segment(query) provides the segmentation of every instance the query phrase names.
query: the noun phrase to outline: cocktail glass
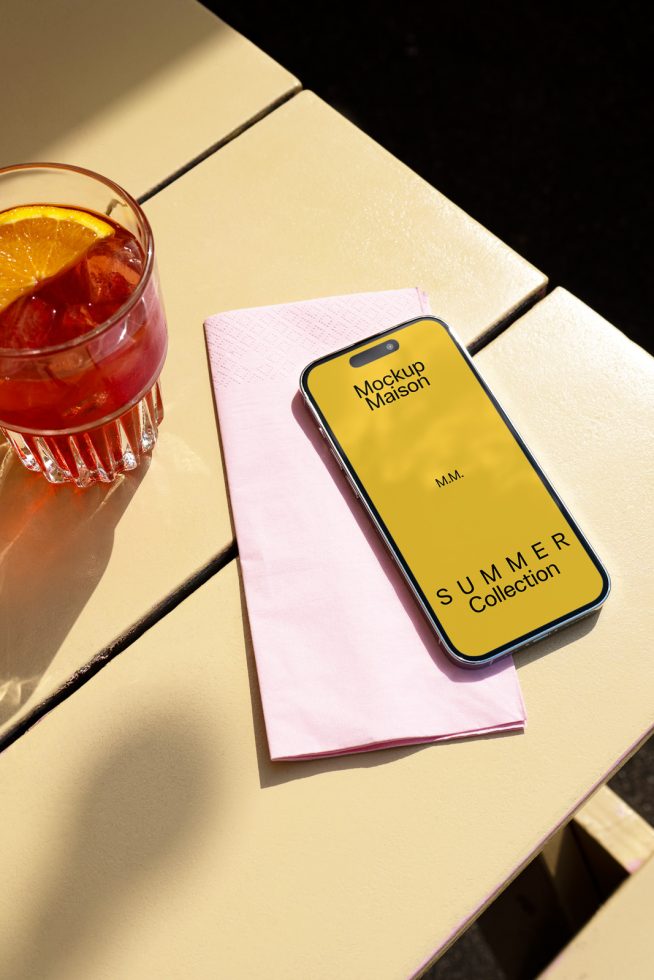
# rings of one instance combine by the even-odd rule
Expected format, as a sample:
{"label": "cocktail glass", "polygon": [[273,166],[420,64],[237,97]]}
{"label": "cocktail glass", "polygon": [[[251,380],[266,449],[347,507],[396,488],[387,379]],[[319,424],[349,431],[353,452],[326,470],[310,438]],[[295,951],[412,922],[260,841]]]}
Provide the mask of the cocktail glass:
{"label": "cocktail glass", "polygon": [[[163,413],[159,379],[167,349],[167,333],[155,262],[153,237],[149,223],[137,202],[113,181],[81,168],[56,164],[27,164],[0,169],[0,213],[23,206],[52,205],[58,208],[80,209],[107,221],[121,232],[106,239],[92,268],[68,269],[64,273],[92,285],[87,309],[78,302],[74,314],[83,318],[64,331],[52,330],[45,344],[4,346],[0,339],[0,426],[22,463],[30,470],[42,473],[52,484],[71,482],[82,488],[97,482],[112,482],[119,473],[135,469],[155,445]],[[110,315],[96,323],[94,319],[102,309],[114,309]],[[92,303],[93,298],[113,301],[104,306]],[[57,287],[56,275],[49,284]]]}

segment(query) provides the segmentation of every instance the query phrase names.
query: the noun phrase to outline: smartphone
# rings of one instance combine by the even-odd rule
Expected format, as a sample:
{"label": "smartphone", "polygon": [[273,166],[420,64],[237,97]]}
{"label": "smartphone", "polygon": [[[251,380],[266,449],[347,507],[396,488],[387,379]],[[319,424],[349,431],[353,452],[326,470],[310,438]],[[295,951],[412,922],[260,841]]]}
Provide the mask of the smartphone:
{"label": "smartphone", "polygon": [[301,374],[300,391],[347,480],[381,536],[446,652],[462,666],[481,666],[537,640],[598,609],[610,591],[609,575],[461,344],[442,320],[424,315],[313,361]]}

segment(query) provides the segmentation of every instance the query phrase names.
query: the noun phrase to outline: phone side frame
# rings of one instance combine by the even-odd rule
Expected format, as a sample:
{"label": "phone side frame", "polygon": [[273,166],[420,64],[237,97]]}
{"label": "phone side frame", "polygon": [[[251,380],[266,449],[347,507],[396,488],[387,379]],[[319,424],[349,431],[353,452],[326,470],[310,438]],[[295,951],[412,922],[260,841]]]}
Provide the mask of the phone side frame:
{"label": "phone side frame", "polygon": [[[320,432],[327,442],[355,495],[361,503],[447,654],[459,665],[473,669],[485,666],[502,657],[513,653],[597,611],[607,599],[611,589],[611,581],[608,572],[503,407],[479,372],[468,351],[445,321],[433,316],[424,314],[391,327],[316,359],[306,366],[300,375],[299,388],[305,402]],[[472,657],[461,652],[452,643],[400,550],[389,531],[326,419],[313,397],[308,386],[308,376],[314,368],[321,364],[371,344],[390,334],[425,320],[430,321],[444,329],[523,452],[527,460],[534,470],[582,545],[602,578],[602,589],[597,599],[522,636],[515,641],[495,649],[480,657]]]}

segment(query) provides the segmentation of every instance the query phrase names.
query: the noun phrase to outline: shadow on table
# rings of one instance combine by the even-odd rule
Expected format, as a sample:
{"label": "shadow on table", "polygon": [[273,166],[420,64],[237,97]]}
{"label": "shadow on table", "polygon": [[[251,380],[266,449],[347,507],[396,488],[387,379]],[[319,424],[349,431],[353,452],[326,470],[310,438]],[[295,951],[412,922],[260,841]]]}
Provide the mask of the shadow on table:
{"label": "shadow on table", "polygon": [[[193,57],[193,51],[226,31],[220,20],[195,16],[192,3],[184,16],[180,16],[180,4],[162,0],[141,0],[137,3],[90,3],[86,0],[67,0],[63,3],[38,5],[12,0],[8,9],[3,9],[3,32],[6,42],[3,63],[4,77],[9,81],[10,95],[2,113],[3,138],[2,165],[24,161],[50,159],[49,145],[58,143],[67,131],[83,131],[86,122],[101,114],[111,103],[120,103],[130,91],[155,84],[156,77],[163,74],[173,77],[177,64]],[[25,53],[28,49],[30,64],[38,66],[39,77],[47,88],[39,95],[33,85],[20,85],[25,75]],[[66,108],[63,114],[55,108],[64,104]],[[38,30],[34,18],[38,11]]]}
{"label": "shadow on table", "polygon": [[[70,486],[54,487],[39,475],[26,471],[5,442],[0,442],[0,507],[2,534],[0,541],[0,725],[6,726],[30,697],[47,671],[62,643],[102,577],[112,550],[115,529],[147,471],[149,459],[130,477],[121,477],[111,486],[97,486],[82,490]],[[99,651],[89,648],[87,660]]]}
{"label": "shadow on table", "polygon": [[547,637],[531,645],[521,653],[516,654],[514,659],[519,675],[520,669],[537,660],[547,655],[555,656],[566,648],[571,646],[578,640],[590,633],[596,626],[602,613],[601,609],[596,612],[588,615],[578,621]]}
{"label": "shadow on table", "polygon": [[[31,893],[16,894],[15,900],[26,903],[18,912],[19,927],[10,938],[5,936],[0,948],[0,977],[24,980],[39,977],[91,976],[85,954],[110,949],[116,931],[129,930],[126,921],[139,912],[144,886],[173,860],[172,874],[179,874],[178,853],[207,813],[203,804],[213,778],[206,741],[188,714],[148,713],[146,705],[142,717],[128,720],[120,736],[103,749],[84,755],[94,760],[89,772],[81,770],[66,795],[70,802],[69,815],[63,813],[61,800],[55,803],[56,813],[45,822],[57,830],[56,837],[37,850]],[[43,807],[48,810],[49,800],[43,799]]]}

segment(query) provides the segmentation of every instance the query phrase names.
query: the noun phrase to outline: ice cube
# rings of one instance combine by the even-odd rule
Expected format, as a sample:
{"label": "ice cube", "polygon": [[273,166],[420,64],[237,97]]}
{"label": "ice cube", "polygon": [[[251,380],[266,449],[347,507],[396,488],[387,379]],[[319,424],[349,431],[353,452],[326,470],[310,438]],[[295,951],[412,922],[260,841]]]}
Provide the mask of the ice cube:
{"label": "ice cube", "polygon": [[94,328],[96,324],[90,308],[87,304],[72,304],[65,309],[61,315],[59,323],[58,336],[60,342],[63,342],[74,339],[88,332]]}
{"label": "ice cube", "polygon": [[134,239],[130,238],[122,242],[118,257],[120,262],[131,270],[136,274],[136,279],[129,279],[135,284],[140,278],[143,271],[144,263],[144,259],[143,252],[138,242]]}
{"label": "ice cube", "polygon": [[52,305],[37,296],[26,296],[10,305],[2,314],[0,318],[0,346],[8,347],[16,349],[29,349],[44,347],[57,342],[53,337],[53,330],[56,312]]}
{"label": "ice cube", "polygon": [[90,250],[83,263],[83,273],[90,302],[97,303],[112,302],[119,306],[126,300],[140,280],[143,267],[143,255],[137,242],[131,239],[125,240],[122,234],[118,233],[99,242]]}

